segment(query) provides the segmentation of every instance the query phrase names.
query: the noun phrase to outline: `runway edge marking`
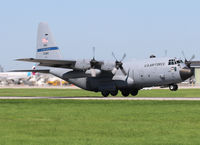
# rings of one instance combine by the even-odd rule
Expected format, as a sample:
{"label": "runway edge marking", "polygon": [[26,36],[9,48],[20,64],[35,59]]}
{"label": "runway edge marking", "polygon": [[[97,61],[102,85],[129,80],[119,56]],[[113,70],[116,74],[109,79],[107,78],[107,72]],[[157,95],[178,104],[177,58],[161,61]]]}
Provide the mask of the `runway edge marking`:
{"label": "runway edge marking", "polygon": [[175,97],[177,98],[164,97],[160,98],[154,97],[133,97],[135,98],[127,97],[128,98],[122,97],[109,97],[105,98],[97,97],[41,97],[43,96],[39,97],[21,97],[13,96],[5,97],[7,96],[3,96],[1,97],[0,98],[1,99],[29,99],[47,99],[68,100],[150,100],[154,101],[152,100],[163,101],[200,101],[200,98],[186,98],[178,97],[180,98]]}

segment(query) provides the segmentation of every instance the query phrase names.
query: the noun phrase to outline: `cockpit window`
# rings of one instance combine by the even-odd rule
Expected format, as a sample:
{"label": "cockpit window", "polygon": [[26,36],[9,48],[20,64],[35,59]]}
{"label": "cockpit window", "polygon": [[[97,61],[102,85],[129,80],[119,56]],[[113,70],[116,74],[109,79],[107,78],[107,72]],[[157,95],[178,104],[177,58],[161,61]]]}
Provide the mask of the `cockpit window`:
{"label": "cockpit window", "polygon": [[170,59],[168,63],[168,65],[173,65],[183,63],[183,61],[182,60]]}
{"label": "cockpit window", "polygon": [[182,62],[184,61],[180,60],[179,59],[180,63],[184,63]]}
{"label": "cockpit window", "polygon": [[176,59],[170,59],[168,63],[168,65],[174,65],[178,63],[174,60]]}
{"label": "cockpit window", "polygon": [[179,64],[180,63],[184,63],[182,62],[184,61],[180,60],[175,61]]}

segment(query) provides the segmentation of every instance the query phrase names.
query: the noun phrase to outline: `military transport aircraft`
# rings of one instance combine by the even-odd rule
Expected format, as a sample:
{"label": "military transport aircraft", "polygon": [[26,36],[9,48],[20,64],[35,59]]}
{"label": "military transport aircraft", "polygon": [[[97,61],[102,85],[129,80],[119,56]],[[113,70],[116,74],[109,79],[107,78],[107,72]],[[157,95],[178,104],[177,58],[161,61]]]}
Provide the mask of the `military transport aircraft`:
{"label": "military transport aircraft", "polygon": [[[174,58],[156,58],[155,56],[151,56],[149,59],[139,60],[134,60],[127,62],[122,62],[126,56],[125,53],[120,61],[116,58],[113,52],[112,54],[115,59],[115,62],[103,61],[97,61],[94,56],[91,60],[84,59],[82,60],[65,60],[61,59],[61,55],[59,49],[54,40],[51,32],[49,28],[47,23],[39,23],[37,41],[36,58],[16,59],[19,61],[25,61],[37,63],[39,64],[36,66],[43,66],[42,70],[38,68],[34,70],[18,70],[21,71],[30,71],[35,72],[48,73],[52,74],[77,86],[83,89],[96,92],[101,92],[104,97],[107,97],[110,93],[113,97],[117,95],[120,90],[123,96],[127,96],[130,94],[134,96],[137,95],[139,90],[145,87],[159,86],[164,87],[169,87],[170,91],[175,91],[179,88],[177,84],[187,79],[193,75],[194,71],[193,66],[194,62],[190,60],[185,59],[184,63],[182,60]],[[192,59],[195,57],[193,55]]]}

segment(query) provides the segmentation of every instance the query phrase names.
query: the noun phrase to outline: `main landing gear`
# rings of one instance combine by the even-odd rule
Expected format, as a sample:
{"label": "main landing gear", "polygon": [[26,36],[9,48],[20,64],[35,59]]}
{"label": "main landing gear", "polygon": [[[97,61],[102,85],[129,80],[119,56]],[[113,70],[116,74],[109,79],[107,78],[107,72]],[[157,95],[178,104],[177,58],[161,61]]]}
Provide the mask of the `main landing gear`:
{"label": "main landing gear", "polygon": [[170,86],[169,84],[169,89],[172,91],[177,91],[178,89],[178,85],[176,84],[171,84]]}
{"label": "main landing gear", "polygon": [[113,90],[115,91],[103,91],[101,92],[102,96],[107,97],[108,97],[110,93],[112,96],[116,96],[118,94],[118,90]]}
{"label": "main landing gear", "polygon": [[130,92],[132,96],[136,96],[138,94],[138,90],[136,89],[132,90],[130,91],[132,92]]}
{"label": "main landing gear", "polygon": [[107,97],[109,96],[109,91],[103,91],[101,92],[102,96]]}
{"label": "main landing gear", "polygon": [[134,90],[121,90],[122,95],[125,97],[129,96],[130,93],[132,96],[136,96],[138,94],[138,90],[136,89],[132,89]]}
{"label": "main landing gear", "polygon": [[[121,91],[122,95],[125,97],[129,96],[131,93],[132,96],[136,96],[138,93],[138,89],[128,90],[124,90],[126,89],[122,90]],[[109,94],[113,96],[116,96],[118,94],[118,90],[114,90],[116,91],[103,91],[101,92],[102,96],[107,97],[109,96]]]}

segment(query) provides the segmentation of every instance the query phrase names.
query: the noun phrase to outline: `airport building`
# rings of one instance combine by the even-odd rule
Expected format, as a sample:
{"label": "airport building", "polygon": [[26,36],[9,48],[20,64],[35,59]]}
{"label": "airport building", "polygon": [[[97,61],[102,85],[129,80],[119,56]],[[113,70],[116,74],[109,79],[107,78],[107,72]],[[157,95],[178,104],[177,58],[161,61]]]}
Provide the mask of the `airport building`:
{"label": "airport building", "polygon": [[192,83],[196,85],[194,86],[200,86],[200,66],[199,68],[200,61],[193,61],[192,63],[192,67],[194,67],[195,68],[194,73],[194,75]]}

